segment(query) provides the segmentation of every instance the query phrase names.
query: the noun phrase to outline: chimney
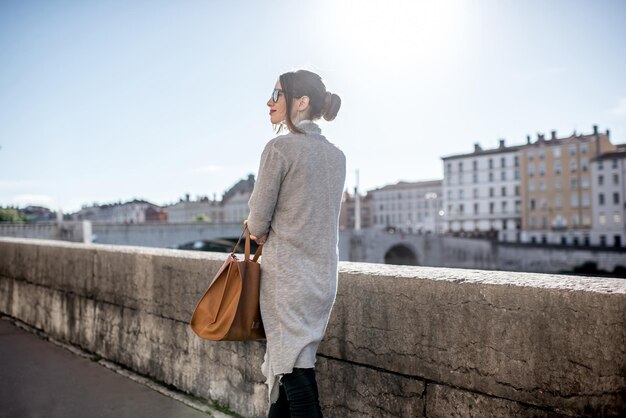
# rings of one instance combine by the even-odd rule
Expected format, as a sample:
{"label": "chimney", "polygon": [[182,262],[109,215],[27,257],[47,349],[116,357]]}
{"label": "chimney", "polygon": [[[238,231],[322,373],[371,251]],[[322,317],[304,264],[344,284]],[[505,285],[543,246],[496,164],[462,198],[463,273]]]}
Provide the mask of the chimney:
{"label": "chimney", "polygon": [[611,139],[610,138],[610,130],[608,129],[607,128],[606,133],[607,138]]}
{"label": "chimney", "polygon": [[597,125],[593,125],[593,131],[594,135],[596,135],[597,137],[598,133],[598,127]]}
{"label": "chimney", "polygon": [[556,130],[552,130],[551,133],[551,139],[552,141],[556,141]]}
{"label": "chimney", "polygon": [[475,153],[478,152],[482,151],[482,149],[479,143],[474,143],[474,151]]}
{"label": "chimney", "polygon": [[537,138],[538,142],[542,143],[545,139],[545,135],[543,134],[537,133]]}
{"label": "chimney", "polygon": [[531,136],[529,135],[526,136],[527,141],[527,145],[530,145],[531,143]]}
{"label": "chimney", "polygon": [[505,139],[499,139],[499,147],[500,149],[504,149],[505,147]]}
{"label": "chimney", "polygon": [[188,202],[190,201],[190,194],[188,193],[184,196],[186,196],[185,201]]}

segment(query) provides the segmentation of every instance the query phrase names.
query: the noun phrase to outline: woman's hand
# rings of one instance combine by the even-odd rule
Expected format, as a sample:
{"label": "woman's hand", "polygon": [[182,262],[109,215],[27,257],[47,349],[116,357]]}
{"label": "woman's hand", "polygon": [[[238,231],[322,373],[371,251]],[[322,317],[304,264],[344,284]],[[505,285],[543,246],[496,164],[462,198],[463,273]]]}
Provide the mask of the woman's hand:
{"label": "woman's hand", "polygon": [[[258,245],[264,245],[267,240],[269,234],[265,234],[265,235],[259,238],[253,235],[250,235],[250,238],[255,241]],[[245,226],[246,228],[248,224],[248,220],[247,219],[243,221],[244,228]]]}

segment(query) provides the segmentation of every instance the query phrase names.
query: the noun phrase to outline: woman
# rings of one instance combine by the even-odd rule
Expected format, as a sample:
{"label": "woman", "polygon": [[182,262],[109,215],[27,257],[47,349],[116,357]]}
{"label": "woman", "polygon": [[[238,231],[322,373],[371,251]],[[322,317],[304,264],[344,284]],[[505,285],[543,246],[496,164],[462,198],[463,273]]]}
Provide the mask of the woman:
{"label": "woman", "polygon": [[345,157],[343,152],[325,138],[315,121],[322,117],[329,121],[334,119],[341,105],[340,97],[327,91],[319,75],[309,71],[300,70],[281,75],[267,104],[271,122],[278,127],[278,134],[286,127],[288,132],[269,141],[263,151],[256,183],[249,201],[250,214],[247,223],[251,234],[258,244],[264,244],[260,296],[261,312],[267,337],[267,345],[262,370],[267,379],[270,404],[269,417],[321,417],[314,366],[317,350],[326,328],[337,290],[338,236],[338,219],[345,178]]}

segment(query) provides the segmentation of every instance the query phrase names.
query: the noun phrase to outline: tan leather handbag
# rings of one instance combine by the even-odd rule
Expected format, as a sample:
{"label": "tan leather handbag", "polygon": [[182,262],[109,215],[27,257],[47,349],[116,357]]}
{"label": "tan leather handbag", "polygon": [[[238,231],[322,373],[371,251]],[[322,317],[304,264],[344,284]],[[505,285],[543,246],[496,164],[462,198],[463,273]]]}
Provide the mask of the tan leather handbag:
{"label": "tan leather handbag", "polygon": [[[208,288],[198,303],[191,318],[190,325],[194,332],[201,338],[216,341],[240,341],[265,339],[265,333],[262,322],[259,303],[260,279],[260,266],[258,259],[262,251],[262,246],[259,246],[252,260],[250,260],[250,233],[246,225],[234,248],[211,282]],[[243,261],[238,258],[235,253],[244,234],[246,235]]]}

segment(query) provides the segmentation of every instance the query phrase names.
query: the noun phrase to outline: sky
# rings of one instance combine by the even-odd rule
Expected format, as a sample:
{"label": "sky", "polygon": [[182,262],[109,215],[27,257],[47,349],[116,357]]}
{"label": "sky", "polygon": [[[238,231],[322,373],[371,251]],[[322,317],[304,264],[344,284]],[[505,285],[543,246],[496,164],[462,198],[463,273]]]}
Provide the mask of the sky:
{"label": "sky", "polygon": [[353,191],[358,177],[362,192],[400,181],[416,181],[443,178],[441,156],[472,151],[477,141],[485,148],[496,147],[501,137],[510,145],[526,143],[526,136],[556,130],[558,136],[610,129],[612,142],[626,144],[626,1],[580,0],[350,1],[346,0],[186,1],[67,1],[3,0],[0,4],[0,206],[41,205],[70,214],[85,205],[142,199],[161,205],[176,203],[183,195],[217,197],[241,179],[257,172],[262,147],[274,136],[266,104],[280,73],[305,68],[321,74],[328,90],[341,96],[342,106],[334,122],[319,122],[325,136],[347,154],[346,188]]}

